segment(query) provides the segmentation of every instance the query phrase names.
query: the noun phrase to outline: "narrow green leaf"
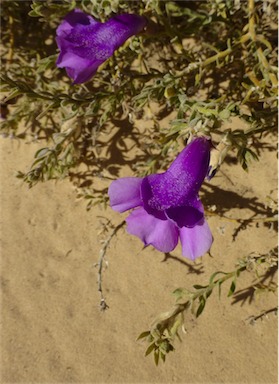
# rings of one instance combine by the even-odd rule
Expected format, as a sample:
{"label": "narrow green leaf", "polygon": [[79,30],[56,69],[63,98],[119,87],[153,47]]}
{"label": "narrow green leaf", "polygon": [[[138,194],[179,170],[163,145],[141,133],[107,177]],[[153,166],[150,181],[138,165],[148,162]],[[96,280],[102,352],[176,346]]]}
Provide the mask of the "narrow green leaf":
{"label": "narrow green leaf", "polygon": [[221,297],[221,286],[222,284],[219,280],[218,285],[218,296],[220,300]]}
{"label": "narrow green leaf", "polygon": [[145,353],[145,356],[149,355],[155,348],[155,343],[151,343],[153,344],[150,344]]}
{"label": "narrow green leaf", "polygon": [[192,286],[194,287],[194,288],[198,290],[200,289],[204,289],[208,287],[209,286],[204,286],[196,284]]}
{"label": "narrow green leaf", "polygon": [[155,350],[154,353],[154,357],[155,365],[158,366],[160,354],[159,350]]}
{"label": "narrow green leaf", "polygon": [[228,294],[228,297],[232,296],[235,291],[236,287],[236,282],[234,281],[232,281]]}
{"label": "narrow green leaf", "polygon": [[205,297],[204,299],[203,295],[201,298],[200,296],[200,304],[198,308],[196,313],[196,317],[199,317],[203,311],[206,303]]}
{"label": "narrow green leaf", "polygon": [[165,362],[166,358],[166,355],[164,353],[160,352],[160,356],[163,362]]}
{"label": "narrow green leaf", "polygon": [[10,92],[10,94],[5,97],[4,100],[5,103],[9,101],[22,94],[22,92],[18,89],[14,89],[14,90]]}
{"label": "narrow green leaf", "polygon": [[150,335],[150,331],[145,331],[141,333],[136,340],[137,340],[137,341]]}
{"label": "narrow green leaf", "polygon": [[45,157],[49,151],[49,148],[47,147],[46,147],[39,149],[35,154],[35,156],[33,156],[37,159],[39,159]]}
{"label": "narrow green leaf", "polygon": [[210,290],[207,290],[206,294],[205,292],[206,298],[210,297],[210,296],[212,293],[212,289],[208,289]]}

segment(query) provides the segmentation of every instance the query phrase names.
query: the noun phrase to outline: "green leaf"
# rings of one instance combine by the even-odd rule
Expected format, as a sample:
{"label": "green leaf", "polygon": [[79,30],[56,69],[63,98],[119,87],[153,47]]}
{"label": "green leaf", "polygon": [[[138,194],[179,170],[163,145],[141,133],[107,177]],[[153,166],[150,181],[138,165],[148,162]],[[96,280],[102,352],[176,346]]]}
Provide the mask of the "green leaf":
{"label": "green leaf", "polygon": [[155,365],[158,366],[160,354],[159,350],[155,350],[154,353],[154,357]]}
{"label": "green leaf", "polygon": [[218,114],[218,111],[214,109],[206,108],[199,105],[196,105],[195,108],[197,111],[206,116],[216,116],[217,118]]}
{"label": "green leaf", "polygon": [[42,16],[35,10],[30,11],[28,14],[30,17],[35,17]]}
{"label": "green leaf", "polygon": [[155,346],[155,342],[151,344],[150,344],[145,353],[145,356],[149,355],[155,348],[156,344]]}
{"label": "green leaf", "polygon": [[14,90],[10,92],[10,94],[5,97],[4,100],[5,103],[13,99],[22,94],[22,92],[20,90],[16,89],[14,89]]}
{"label": "green leaf", "polygon": [[212,293],[212,289],[208,289],[205,294],[206,298],[210,297],[210,296]]}
{"label": "green leaf", "polygon": [[166,355],[164,353],[160,352],[160,356],[162,361],[165,362],[166,358]]}
{"label": "green leaf", "polygon": [[231,114],[229,110],[227,109],[222,110],[219,114],[219,116],[222,120],[226,120],[229,119],[229,118]]}
{"label": "green leaf", "polygon": [[202,295],[200,298],[200,304],[198,308],[196,313],[196,317],[199,317],[203,311],[205,306],[206,302],[205,298]]}
{"label": "green leaf", "polygon": [[248,169],[248,165],[251,161],[256,160],[258,161],[259,159],[256,153],[250,149],[248,148],[240,148],[238,152],[238,157],[244,170],[246,170]]}
{"label": "green leaf", "polygon": [[141,333],[136,340],[138,341],[139,340],[143,338],[145,338],[149,336],[150,335],[150,331],[145,331]]}
{"label": "green leaf", "polygon": [[52,67],[54,64],[57,58],[57,54],[55,54],[42,59],[38,62],[38,73],[43,72]]}
{"label": "green leaf", "polygon": [[33,156],[37,159],[40,159],[46,156],[50,151],[51,150],[47,147],[46,147],[39,149],[35,154],[35,156]]}
{"label": "green leaf", "polygon": [[192,286],[194,287],[194,288],[198,290],[200,289],[204,289],[208,287],[209,286],[204,286],[196,284]]}
{"label": "green leaf", "polygon": [[183,288],[177,288],[174,292],[173,290],[173,295],[174,295],[177,301],[183,299],[188,293],[189,295],[189,291],[187,289]]}
{"label": "green leaf", "polygon": [[233,280],[230,287],[228,294],[228,297],[232,296],[235,291],[236,287],[236,283],[235,280]]}
{"label": "green leaf", "polygon": [[222,284],[219,280],[218,285],[218,296],[220,300],[221,297],[221,286]]}

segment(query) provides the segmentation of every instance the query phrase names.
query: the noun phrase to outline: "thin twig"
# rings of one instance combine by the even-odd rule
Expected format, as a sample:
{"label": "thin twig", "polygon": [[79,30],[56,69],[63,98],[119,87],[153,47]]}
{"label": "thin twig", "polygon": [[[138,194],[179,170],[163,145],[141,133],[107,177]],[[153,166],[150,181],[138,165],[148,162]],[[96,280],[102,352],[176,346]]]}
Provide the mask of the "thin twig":
{"label": "thin twig", "polygon": [[277,315],[278,311],[278,307],[275,307],[268,310],[264,311],[258,315],[256,316],[250,316],[245,320],[248,321],[252,326],[257,320],[261,319],[261,321],[264,317],[268,317],[268,314],[273,313],[276,315]]}
{"label": "thin twig", "polygon": [[9,64],[9,65],[11,64],[13,60],[14,48],[14,35],[13,30],[14,20],[12,16],[9,16],[9,29],[10,33],[9,44],[9,48],[7,57],[7,61]]}
{"label": "thin twig", "polygon": [[101,299],[100,303],[100,307],[101,311],[107,310],[108,306],[103,295],[102,280],[103,264],[107,249],[108,248],[113,237],[115,236],[119,229],[123,227],[125,223],[124,219],[122,222],[115,227],[110,235],[104,242],[104,244],[99,253],[99,259],[98,263],[95,264],[95,266],[98,266],[98,290],[100,293]]}

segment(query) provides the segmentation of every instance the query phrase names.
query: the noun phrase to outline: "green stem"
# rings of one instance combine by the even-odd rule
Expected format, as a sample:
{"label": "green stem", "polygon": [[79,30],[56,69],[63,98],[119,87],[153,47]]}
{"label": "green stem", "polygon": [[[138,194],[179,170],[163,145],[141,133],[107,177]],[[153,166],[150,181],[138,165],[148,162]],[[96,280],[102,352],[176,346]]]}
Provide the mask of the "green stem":
{"label": "green stem", "polygon": [[200,297],[204,296],[208,297],[218,283],[219,286],[229,279],[233,278],[238,277],[240,273],[246,270],[246,264],[229,273],[219,272],[226,274],[221,278],[217,279],[213,281],[207,286],[203,288],[198,289],[198,291],[194,293],[191,293],[191,298],[186,301],[182,303],[176,304],[174,308],[170,311],[161,315],[154,323],[152,327],[151,333],[156,329],[163,329],[167,328],[169,321],[174,318],[181,313],[181,314],[190,307],[192,303]]}
{"label": "green stem", "polygon": [[203,62],[201,66],[204,67],[216,61],[225,57],[231,53],[232,52],[232,48],[230,47],[223,51],[219,52],[216,54],[210,57]]}

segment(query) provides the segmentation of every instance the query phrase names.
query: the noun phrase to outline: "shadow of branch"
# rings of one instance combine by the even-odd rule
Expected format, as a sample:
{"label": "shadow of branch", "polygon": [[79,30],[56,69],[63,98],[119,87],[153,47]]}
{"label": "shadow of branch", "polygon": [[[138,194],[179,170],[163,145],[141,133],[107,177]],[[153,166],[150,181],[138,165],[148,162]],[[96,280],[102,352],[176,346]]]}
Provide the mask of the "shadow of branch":
{"label": "shadow of branch", "polygon": [[204,267],[202,263],[201,263],[194,265],[193,265],[189,263],[185,260],[172,255],[169,253],[165,253],[164,255],[164,259],[160,262],[165,262],[169,260],[173,260],[187,267],[188,269],[188,273],[191,274],[195,274],[199,275],[203,273],[204,273]]}

